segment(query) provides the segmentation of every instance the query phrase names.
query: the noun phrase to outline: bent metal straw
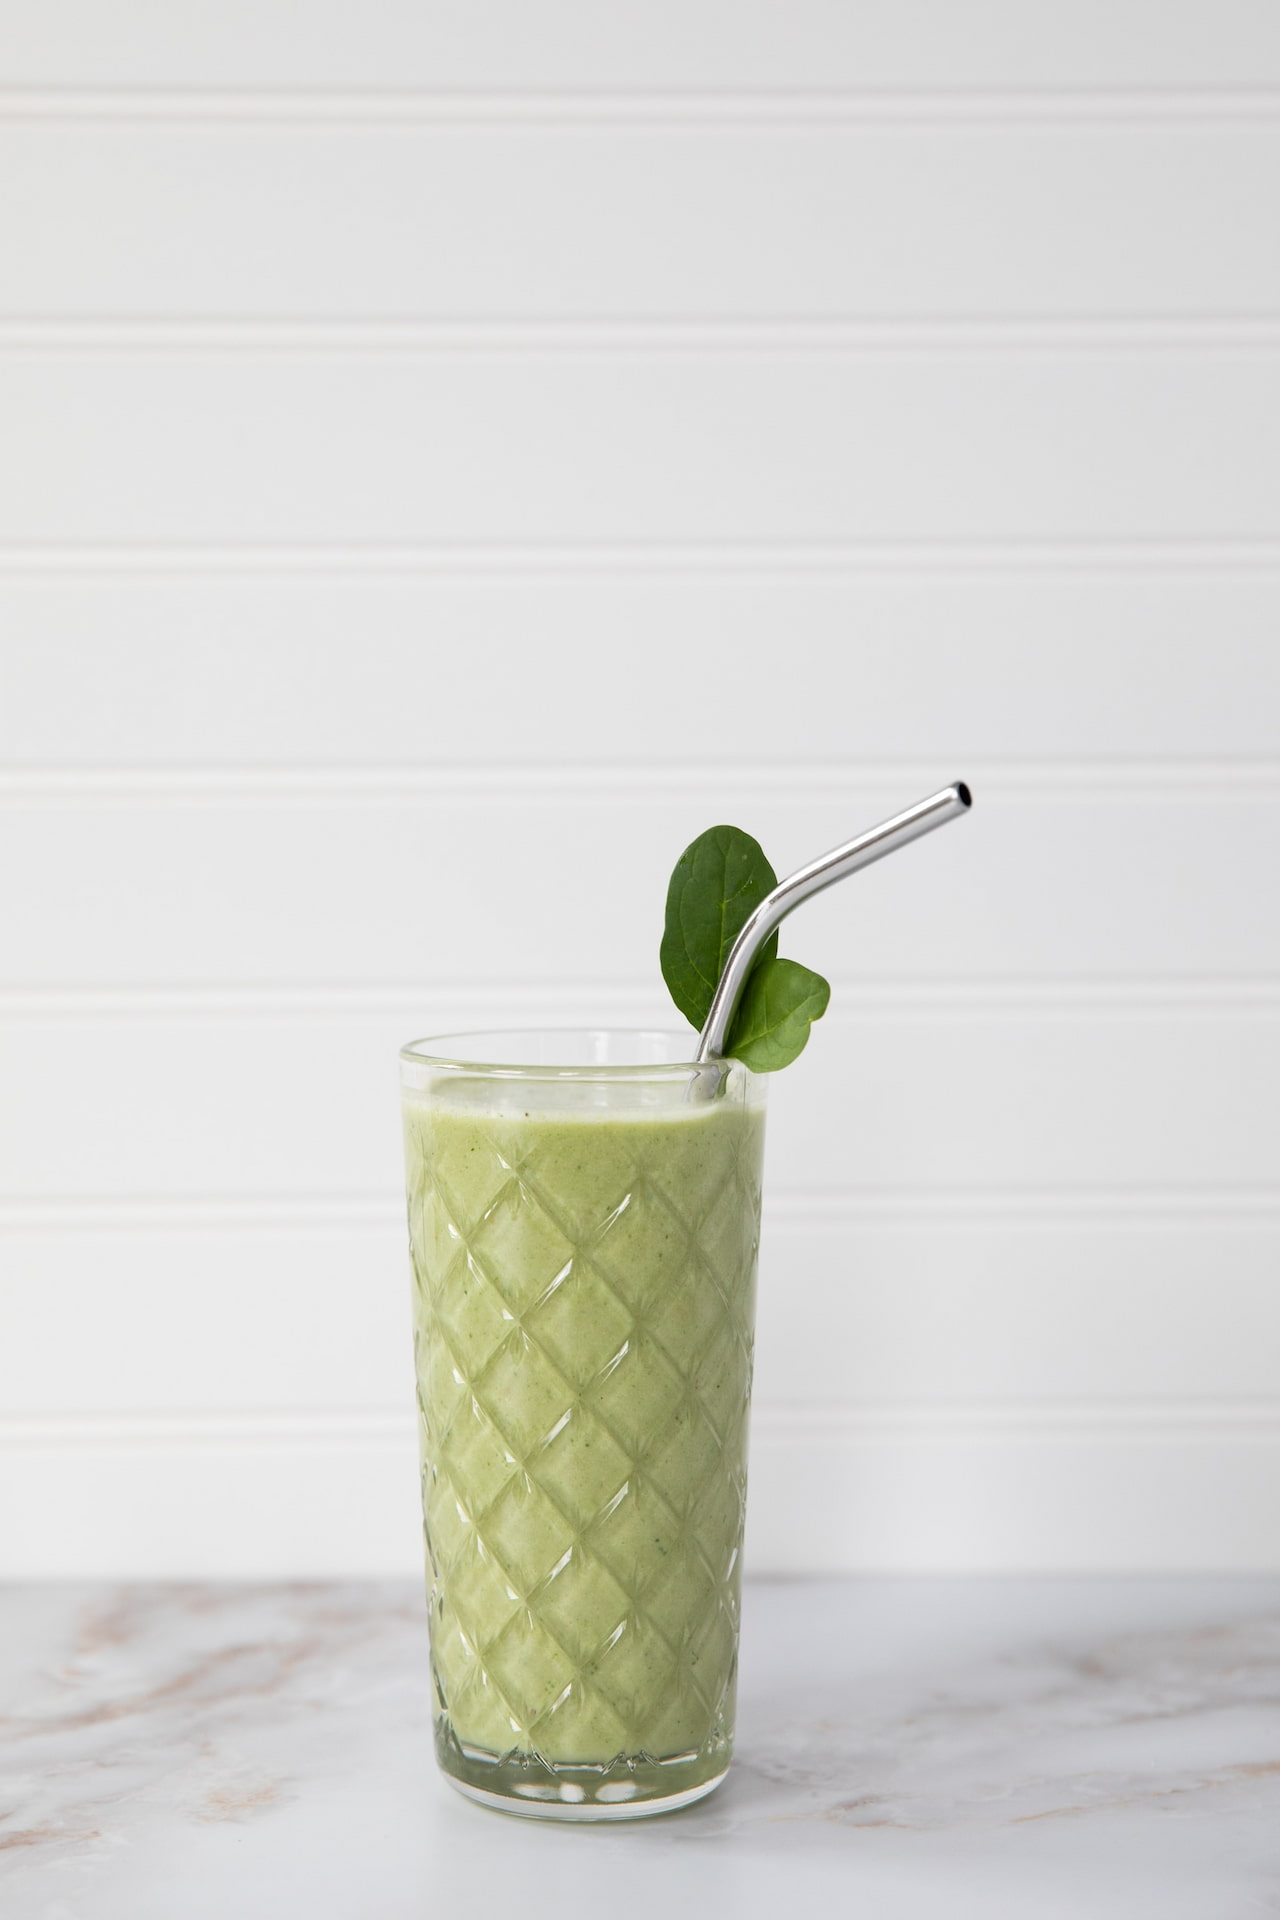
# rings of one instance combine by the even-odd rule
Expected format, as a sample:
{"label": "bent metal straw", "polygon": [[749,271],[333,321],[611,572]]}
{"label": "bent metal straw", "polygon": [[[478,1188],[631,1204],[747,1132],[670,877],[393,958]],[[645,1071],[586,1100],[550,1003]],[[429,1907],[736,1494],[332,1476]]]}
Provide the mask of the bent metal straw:
{"label": "bent metal straw", "polygon": [[[713,998],[695,1056],[696,1063],[705,1066],[720,1059],[741,993],[760,949],[782,920],[806,899],[967,812],[973,803],[969,787],[963,782],[956,782],[820,857],[781,881],[746,920],[731,950]],[[710,1085],[700,1091],[714,1092]]]}

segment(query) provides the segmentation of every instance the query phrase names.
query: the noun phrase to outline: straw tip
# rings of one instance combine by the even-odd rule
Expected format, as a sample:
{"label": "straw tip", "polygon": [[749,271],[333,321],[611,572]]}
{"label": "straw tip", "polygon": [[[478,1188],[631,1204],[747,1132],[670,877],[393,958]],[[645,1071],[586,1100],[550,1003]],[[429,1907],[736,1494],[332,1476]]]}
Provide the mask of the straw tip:
{"label": "straw tip", "polygon": [[972,804],[972,795],[969,786],[964,781],[956,781],[953,789],[961,804],[966,808],[970,808]]}

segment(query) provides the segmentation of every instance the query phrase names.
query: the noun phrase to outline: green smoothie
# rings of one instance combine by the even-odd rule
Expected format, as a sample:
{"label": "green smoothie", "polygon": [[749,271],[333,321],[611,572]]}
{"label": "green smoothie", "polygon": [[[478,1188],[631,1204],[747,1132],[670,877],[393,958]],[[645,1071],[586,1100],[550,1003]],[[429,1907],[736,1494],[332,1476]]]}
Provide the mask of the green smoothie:
{"label": "green smoothie", "polygon": [[442,1764],[457,1777],[502,1795],[608,1802],[676,1794],[718,1777],[728,1764],[732,1731],[764,1112],[739,1068],[722,1097],[704,1103],[610,1087],[565,1087],[460,1074],[406,1097],[404,1115],[433,1669]]}

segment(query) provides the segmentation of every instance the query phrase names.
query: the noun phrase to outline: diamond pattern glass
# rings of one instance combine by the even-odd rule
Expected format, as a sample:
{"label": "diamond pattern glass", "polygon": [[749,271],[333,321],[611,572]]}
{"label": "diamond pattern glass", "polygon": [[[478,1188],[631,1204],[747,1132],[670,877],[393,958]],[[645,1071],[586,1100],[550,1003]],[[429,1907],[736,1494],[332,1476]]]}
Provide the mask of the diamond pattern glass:
{"label": "diamond pattern glass", "polygon": [[432,1660],[441,1765],[462,1784],[526,1811],[635,1813],[688,1799],[723,1775],[731,1755],[763,1126],[761,1106],[737,1071],[721,1098],[705,1106],[670,1100],[665,1106],[539,1107],[539,1090],[457,1080],[405,1097],[405,1134]]}

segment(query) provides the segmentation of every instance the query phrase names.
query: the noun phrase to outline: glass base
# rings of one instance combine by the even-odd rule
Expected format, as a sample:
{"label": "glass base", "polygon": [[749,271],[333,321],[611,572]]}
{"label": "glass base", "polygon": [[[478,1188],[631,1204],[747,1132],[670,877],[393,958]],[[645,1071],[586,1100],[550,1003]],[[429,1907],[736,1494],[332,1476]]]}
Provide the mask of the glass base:
{"label": "glass base", "polygon": [[731,1742],[722,1736],[698,1750],[657,1758],[646,1753],[617,1756],[611,1763],[575,1765],[548,1761],[539,1755],[514,1751],[500,1755],[462,1746],[445,1720],[437,1725],[437,1758],[448,1784],[479,1804],[526,1818],[567,1821],[619,1821],[672,1812],[696,1802],[713,1791],[727,1776]]}
{"label": "glass base", "polygon": [[677,1811],[709,1795],[727,1777],[727,1769],[700,1784],[660,1798],[607,1802],[569,1797],[578,1789],[565,1784],[551,1797],[553,1790],[545,1789],[546,1798],[521,1797],[486,1790],[446,1773],[444,1777],[459,1793],[476,1802],[501,1812],[526,1818],[559,1821],[587,1821],[594,1822],[632,1820]]}

